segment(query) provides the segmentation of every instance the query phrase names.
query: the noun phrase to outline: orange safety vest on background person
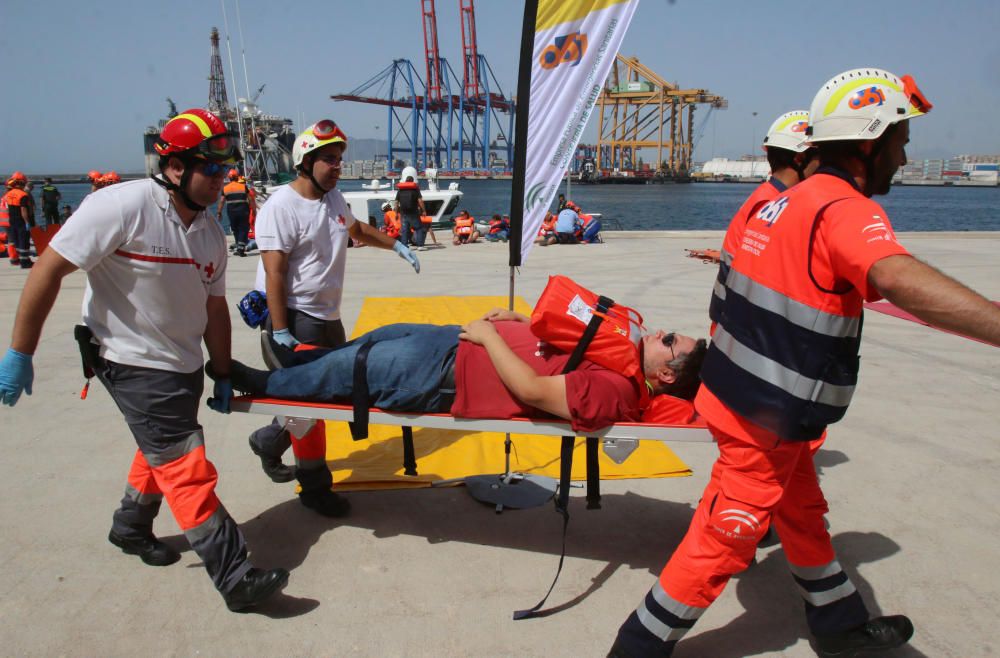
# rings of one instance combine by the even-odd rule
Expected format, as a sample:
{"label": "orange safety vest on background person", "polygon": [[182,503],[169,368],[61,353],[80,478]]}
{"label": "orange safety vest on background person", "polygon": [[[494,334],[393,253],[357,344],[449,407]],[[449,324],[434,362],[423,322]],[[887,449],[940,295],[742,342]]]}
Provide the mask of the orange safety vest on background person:
{"label": "orange safety vest on background person", "polygon": [[456,233],[460,235],[470,235],[474,229],[474,218],[469,215],[461,215],[455,218]]}
{"label": "orange safety vest on background person", "polygon": [[554,215],[550,215],[548,219],[544,219],[539,230],[538,235],[540,236],[544,236],[550,233],[554,232],[554,229],[557,217]]}
{"label": "orange safety vest on background person", "polygon": [[[6,250],[7,248],[9,224],[9,213],[6,201],[5,194],[0,196],[0,251]],[[11,258],[18,258],[15,256],[11,256]]]}
{"label": "orange safety vest on background person", "polygon": [[383,226],[388,236],[395,238],[399,237],[401,230],[401,219],[398,212],[391,210],[384,213],[383,222]]}
{"label": "orange safety vest on background person", "polygon": [[[724,283],[724,299],[711,310],[716,329],[701,371],[703,386],[696,406],[709,423],[734,433],[733,415],[788,441],[809,441],[820,437],[828,425],[843,418],[854,391],[858,376],[863,294],[834,269],[828,238],[837,228],[852,225],[824,220],[830,213],[845,213],[871,223],[862,234],[843,235],[840,240],[856,239],[859,250],[869,250],[874,258],[908,252],[895,241],[882,206],[862,195],[850,181],[835,170],[821,171],[761,207],[747,219]],[[867,296],[877,296],[877,291],[864,291]]]}
{"label": "orange safety vest on background person", "polygon": [[716,318],[720,311],[723,300],[719,293],[724,288],[733,258],[739,250],[743,235],[743,231],[752,214],[756,213],[762,205],[774,199],[788,189],[779,179],[771,178],[756,188],[734,215],[727,229],[719,258],[719,270],[717,276],[717,282],[711,299],[709,316],[712,320],[712,333],[714,333]]}
{"label": "orange safety vest on background person", "polygon": [[225,185],[223,189],[223,195],[226,207],[236,207],[243,206],[250,207],[250,196],[247,184],[234,181]]}

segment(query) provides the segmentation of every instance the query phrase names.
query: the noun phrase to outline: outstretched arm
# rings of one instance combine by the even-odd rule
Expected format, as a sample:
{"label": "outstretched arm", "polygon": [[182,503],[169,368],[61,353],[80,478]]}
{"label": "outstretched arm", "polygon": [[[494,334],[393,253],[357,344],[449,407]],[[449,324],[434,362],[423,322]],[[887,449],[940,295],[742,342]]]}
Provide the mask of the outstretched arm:
{"label": "outstretched arm", "polygon": [[50,312],[61,287],[61,281],[64,277],[77,269],[75,265],[61,256],[55,249],[46,249],[30,273],[22,292],[15,320],[11,344],[13,349],[24,354],[33,354],[36,349],[44,322]]}
{"label": "outstretched arm", "polygon": [[380,231],[365,222],[355,221],[351,226],[349,230],[349,236],[356,241],[361,242],[367,245],[374,246],[389,250],[393,250],[396,238],[391,237],[386,233]]}
{"label": "outstretched arm", "polygon": [[510,390],[517,399],[530,406],[553,414],[568,421],[572,419],[566,397],[566,375],[550,376],[539,375],[512,350],[497,332],[492,322],[485,320],[476,320],[463,326],[460,338],[483,346],[504,385]]}
{"label": "outstretched arm", "polygon": [[1000,309],[984,297],[957,281],[913,257],[906,255],[893,255],[880,260],[872,265],[868,273],[868,280],[887,300],[933,326],[978,338],[996,346],[1000,346]]}

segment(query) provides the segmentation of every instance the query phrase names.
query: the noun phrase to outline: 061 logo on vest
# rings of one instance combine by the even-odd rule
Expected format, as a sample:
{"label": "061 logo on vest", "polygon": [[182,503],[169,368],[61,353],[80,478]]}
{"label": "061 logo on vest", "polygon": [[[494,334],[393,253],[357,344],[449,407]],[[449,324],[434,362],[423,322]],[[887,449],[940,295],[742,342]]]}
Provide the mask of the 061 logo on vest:
{"label": "061 logo on vest", "polygon": [[788,202],[788,197],[779,197],[779,198],[764,205],[757,214],[756,217],[764,222],[770,227],[776,222],[787,206]]}

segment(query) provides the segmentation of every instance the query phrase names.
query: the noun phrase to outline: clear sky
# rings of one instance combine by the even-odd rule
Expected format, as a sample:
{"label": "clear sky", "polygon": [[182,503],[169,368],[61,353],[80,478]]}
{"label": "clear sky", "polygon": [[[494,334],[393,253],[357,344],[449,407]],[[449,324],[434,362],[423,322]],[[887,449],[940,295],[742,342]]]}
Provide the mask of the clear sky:
{"label": "clear sky", "polygon": [[[894,0],[878,3],[854,1],[642,0],[621,50],[684,88],[703,88],[729,99],[729,109],[715,112],[698,144],[695,159],[746,154],[775,117],[790,109],[808,109],[812,96],[828,78],[860,65],[881,67],[900,75],[910,72],[935,106],[933,113],[914,122],[909,155],[917,158],[1000,153],[1000,64],[1000,3],[996,0]],[[210,29],[217,25],[223,36],[223,62],[230,77],[221,0],[104,0],[100,2],[49,0],[43,3],[5,1],[0,6],[0,60],[5,64],[4,101],[0,105],[0,172],[82,172],[92,169],[143,170],[141,132],[166,114],[168,95],[182,108],[207,105]],[[353,137],[384,137],[385,108],[334,102],[328,96],[354,89],[398,58],[410,58],[423,76],[423,41],[420,0],[306,0],[285,2],[241,0],[239,5],[251,88],[267,83],[259,104],[267,112],[310,121],[329,115]],[[511,0],[479,0],[476,4],[477,38],[507,96],[515,94],[521,7]],[[436,0],[440,48],[458,74],[462,51],[458,0]],[[240,97],[245,95],[235,0],[225,0]],[[593,124],[583,139],[593,141],[597,132]],[[232,77],[226,81],[232,102]]]}

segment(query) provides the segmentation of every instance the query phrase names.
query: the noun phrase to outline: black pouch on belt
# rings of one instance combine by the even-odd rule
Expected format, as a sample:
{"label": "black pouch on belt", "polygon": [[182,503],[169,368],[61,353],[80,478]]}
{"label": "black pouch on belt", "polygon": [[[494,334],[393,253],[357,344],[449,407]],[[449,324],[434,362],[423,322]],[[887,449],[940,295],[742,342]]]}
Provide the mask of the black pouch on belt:
{"label": "black pouch on belt", "polygon": [[90,384],[90,380],[95,374],[95,370],[99,369],[101,360],[99,352],[99,344],[96,340],[91,330],[86,325],[76,325],[74,328],[74,337],[78,344],[82,361],[82,367],[84,376],[87,380],[80,394],[81,399],[86,399]]}

